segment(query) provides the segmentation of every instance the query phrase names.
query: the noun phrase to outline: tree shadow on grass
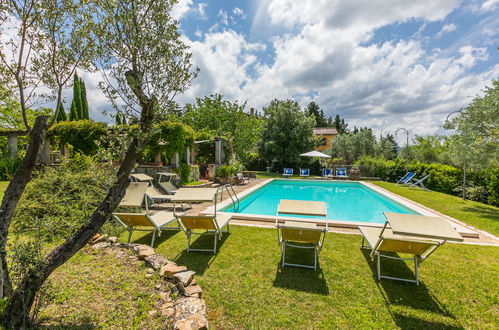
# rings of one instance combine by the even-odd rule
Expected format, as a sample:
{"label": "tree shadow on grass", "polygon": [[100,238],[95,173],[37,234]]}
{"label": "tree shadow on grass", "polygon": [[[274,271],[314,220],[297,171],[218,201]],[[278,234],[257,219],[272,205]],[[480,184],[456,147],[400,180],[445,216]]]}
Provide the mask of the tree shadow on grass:
{"label": "tree shadow on grass", "polygon": [[[50,318],[45,317],[40,319],[36,319],[34,323],[31,326],[32,328],[37,329],[75,329],[79,330],[90,329],[94,329],[98,328],[95,321],[90,316],[86,315],[87,316],[80,316],[76,322],[71,323],[57,322],[57,321]],[[53,323],[50,321],[56,321]]]}
{"label": "tree shadow on grass", "polygon": [[[215,259],[224,243],[230,235],[230,233],[223,233],[221,240],[217,240],[217,255],[209,251],[193,251],[187,252],[187,238],[185,245],[186,248],[178,255],[173,259],[177,264],[185,266],[190,270],[194,271],[198,274],[202,275]],[[191,248],[196,249],[209,249],[213,248],[213,235],[202,235],[204,236],[194,237],[191,243]]]}
{"label": "tree shadow on grass", "polygon": [[[370,254],[371,250],[365,249],[361,249],[362,252],[371,269],[373,279],[377,282],[377,285],[394,320],[400,328],[426,328],[430,327],[445,328],[462,328],[459,324],[455,325],[457,321],[454,315],[450,313],[440,301],[435,296],[431,294],[425,284],[420,281],[419,285],[412,283],[386,279],[377,280],[377,275],[376,262],[371,260]],[[381,258],[381,265],[382,275],[411,279],[415,279],[415,274],[412,269],[408,267],[404,261],[391,259]],[[396,305],[432,313],[437,314],[449,320],[449,323],[440,323],[432,321],[428,321],[417,317],[412,317],[391,312],[391,307]],[[394,253],[384,253],[393,256],[398,256]]]}
{"label": "tree shadow on grass", "polygon": [[[172,229],[163,229],[161,233],[161,236],[156,236],[153,247],[158,247],[159,245],[180,232],[182,230]],[[131,243],[136,243],[140,244],[149,245],[150,246],[152,238],[153,233],[149,232],[148,234],[144,235],[139,238],[135,240],[131,239]]]}
{"label": "tree shadow on grass", "polygon": [[[318,256],[317,270],[297,267],[293,266],[286,266],[282,267],[282,259],[280,260],[276,270],[276,276],[272,286],[306,292],[314,293],[324,295],[329,295],[329,290],[322,269],[321,269]],[[307,265],[313,265],[313,250],[294,249],[288,247],[286,250],[286,262]]]}
{"label": "tree shadow on grass", "polygon": [[482,206],[467,206],[463,208],[463,211],[467,212],[471,212],[479,214],[482,217],[495,221],[495,222],[499,222],[499,212],[497,212],[497,210],[492,207]]}
{"label": "tree shadow on grass", "polygon": [[440,322],[422,319],[423,318],[409,316],[398,313],[391,313],[392,316],[396,324],[402,329],[464,329],[464,327],[460,326],[454,318],[447,323]]}

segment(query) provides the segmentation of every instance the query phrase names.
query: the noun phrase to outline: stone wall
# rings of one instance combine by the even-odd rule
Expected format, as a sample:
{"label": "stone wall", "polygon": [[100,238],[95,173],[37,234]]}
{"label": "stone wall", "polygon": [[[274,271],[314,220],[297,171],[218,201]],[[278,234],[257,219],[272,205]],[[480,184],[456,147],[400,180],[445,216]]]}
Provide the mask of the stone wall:
{"label": "stone wall", "polygon": [[149,277],[155,272],[159,272],[160,282],[154,288],[159,291],[160,299],[156,304],[157,310],[155,311],[173,320],[173,325],[175,329],[183,330],[192,329],[208,329],[208,322],[206,318],[206,304],[202,296],[202,289],[197,283],[194,277],[195,272],[175,263],[165,258],[151,247],[143,244],[125,243],[118,243],[116,237],[109,237],[106,235],[96,235],[91,243],[94,249],[113,249],[118,254],[130,255],[127,251],[131,251],[138,259],[142,261],[149,267],[148,271]]}

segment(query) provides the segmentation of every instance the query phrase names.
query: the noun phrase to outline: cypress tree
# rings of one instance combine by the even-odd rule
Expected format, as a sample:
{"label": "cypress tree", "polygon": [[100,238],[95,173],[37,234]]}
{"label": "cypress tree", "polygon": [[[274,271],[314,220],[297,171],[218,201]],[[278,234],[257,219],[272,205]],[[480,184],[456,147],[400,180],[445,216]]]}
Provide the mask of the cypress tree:
{"label": "cypress tree", "polygon": [[59,106],[59,110],[58,115],[56,119],[57,122],[66,121],[67,121],[67,116],[65,112],[64,107],[62,103],[62,101]]}
{"label": "cypress tree", "polygon": [[89,119],[89,111],[87,99],[86,94],[86,88],[83,79],[80,79],[81,93],[82,107],[83,111],[83,115],[82,119]]}
{"label": "cypress tree", "polygon": [[80,80],[76,73],[74,74],[73,93],[73,101],[75,104],[77,116],[75,120],[79,120],[84,119],[83,112],[81,93]]}
{"label": "cypress tree", "polygon": [[79,120],[79,119],[76,106],[74,99],[73,99],[72,103],[71,103],[69,119],[71,121],[75,121]]}
{"label": "cypress tree", "polygon": [[122,125],[120,113],[118,111],[115,116],[115,125]]}

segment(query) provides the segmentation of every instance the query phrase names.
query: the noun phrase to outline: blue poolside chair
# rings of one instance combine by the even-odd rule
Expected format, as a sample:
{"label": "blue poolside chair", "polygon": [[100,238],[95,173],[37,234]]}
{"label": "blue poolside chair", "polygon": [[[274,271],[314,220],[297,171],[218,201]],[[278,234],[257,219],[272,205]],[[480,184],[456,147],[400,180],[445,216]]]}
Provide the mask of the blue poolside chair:
{"label": "blue poolside chair", "polygon": [[413,178],[415,175],[415,173],[413,172],[407,172],[406,175],[405,175],[398,180],[396,184],[399,185],[409,184],[409,183]]}
{"label": "blue poolside chair", "polygon": [[327,179],[328,178],[332,177],[332,169],[328,168],[323,168],[322,171],[322,177]]}
{"label": "blue poolside chair", "polygon": [[310,174],[310,170],[308,169],[300,169],[300,176],[303,177],[308,177]]}
{"label": "blue poolside chair", "polygon": [[347,170],[346,168],[337,168],[335,177],[337,178],[344,179],[348,179]]}
{"label": "blue poolside chair", "polygon": [[414,187],[419,188],[425,191],[426,191],[430,190],[426,188],[424,184],[424,182],[428,179],[429,175],[426,175],[426,176],[419,180],[417,180],[413,182],[408,182],[409,187]]}
{"label": "blue poolside chair", "polygon": [[285,177],[291,178],[293,174],[293,169],[291,168],[284,168],[282,176]]}

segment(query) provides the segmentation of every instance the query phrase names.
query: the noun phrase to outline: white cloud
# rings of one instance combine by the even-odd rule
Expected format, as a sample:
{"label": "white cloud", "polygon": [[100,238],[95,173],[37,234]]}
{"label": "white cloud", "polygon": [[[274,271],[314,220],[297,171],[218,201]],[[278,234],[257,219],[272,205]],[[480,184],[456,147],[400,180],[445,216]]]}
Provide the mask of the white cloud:
{"label": "white cloud", "polygon": [[[252,51],[264,50],[263,44],[250,44],[244,36],[229,29],[221,33],[210,33],[205,35],[205,42],[192,42],[193,60],[201,69],[200,77],[195,82],[185,99],[219,93],[232,100],[248,101],[248,106],[260,109],[275,98],[296,98],[303,106],[314,99],[330,116],[338,113],[349,121],[351,125],[372,127],[377,133],[393,133],[398,126],[408,127],[412,134],[429,134],[437,131],[447,113],[464,106],[492,79],[499,74],[499,64],[482,73],[470,73],[478,62],[488,59],[487,49],[466,44],[459,47],[457,54],[438,50],[424,50],[420,32],[405,40],[366,45],[376,28],[414,18],[429,21],[443,20],[462,1],[421,1],[412,3],[380,0],[361,3],[357,0],[350,3],[342,1],[298,1],[273,0],[265,9],[269,23],[279,28],[292,29],[272,37],[273,63],[262,62]],[[449,32],[456,28],[455,24],[449,23],[441,31]]]}
{"label": "white cloud", "polygon": [[228,25],[228,16],[227,12],[222,9],[220,9],[218,13],[218,15],[220,18],[221,23],[226,26]]}
{"label": "white cloud", "polygon": [[206,8],[208,4],[203,2],[199,3],[195,6],[193,4],[193,0],[178,0],[180,1],[176,4],[174,6],[171,14],[174,19],[179,20],[184,18],[190,14],[196,15],[199,18],[203,19],[207,19],[208,17],[206,13]]}
{"label": "white cloud", "polygon": [[457,25],[453,23],[449,23],[451,24],[445,24],[442,28],[436,35],[436,37],[441,37],[443,34],[451,32],[457,29]]}
{"label": "white cloud", "polygon": [[172,10],[171,14],[174,19],[178,20],[185,16],[192,8],[191,8],[193,1],[191,0],[178,0],[180,1],[176,4],[175,4]]}
{"label": "white cloud", "polygon": [[242,19],[246,19],[247,18],[246,15],[243,10],[237,7],[235,7],[234,9],[233,7],[232,13],[236,16],[238,16],[242,18]]}
{"label": "white cloud", "polygon": [[499,4],[499,0],[486,0],[481,6],[479,10],[479,11],[483,12],[487,12],[495,10],[498,6]]}

